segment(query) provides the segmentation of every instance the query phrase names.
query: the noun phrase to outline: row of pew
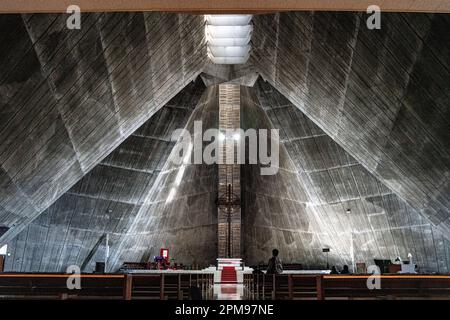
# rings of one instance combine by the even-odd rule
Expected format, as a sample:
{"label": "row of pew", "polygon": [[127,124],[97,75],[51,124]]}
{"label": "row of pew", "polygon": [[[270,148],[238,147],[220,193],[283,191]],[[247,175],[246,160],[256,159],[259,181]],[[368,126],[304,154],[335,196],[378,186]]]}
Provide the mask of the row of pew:
{"label": "row of pew", "polygon": [[450,299],[450,276],[442,275],[331,275],[311,275],[289,274],[272,275],[260,274],[244,274],[245,298],[249,300],[275,300],[312,299],[316,300],[333,299],[410,299],[416,298],[425,299]]}
{"label": "row of pew", "polygon": [[[171,273],[149,274],[80,274],[78,289],[76,280],[68,274],[45,274],[1,273],[0,278],[0,299],[108,299],[126,300],[151,299],[158,299],[162,300],[173,299],[181,300],[192,299],[203,299],[207,300],[213,298],[213,274],[201,273]],[[197,293],[194,297],[192,292]]]}

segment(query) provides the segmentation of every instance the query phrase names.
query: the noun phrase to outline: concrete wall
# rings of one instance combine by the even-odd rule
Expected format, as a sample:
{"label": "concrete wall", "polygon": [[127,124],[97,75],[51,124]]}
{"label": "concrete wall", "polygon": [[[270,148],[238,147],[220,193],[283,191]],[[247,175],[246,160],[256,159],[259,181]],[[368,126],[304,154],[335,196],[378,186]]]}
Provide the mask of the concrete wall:
{"label": "concrete wall", "polygon": [[67,14],[0,15],[1,40],[0,61],[0,186],[0,224],[11,229],[0,238],[0,242],[7,242],[92,169],[200,73],[206,58],[204,46],[203,17],[199,16],[155,13],[141,13],[93,14],[82,14],[81,30],[69,30],[66,26]]}
{"label": "concrete wall", "polygon": [[[205,88],[200,80],[190,84],[126,140],[113,152],[46,210],[23,231],[9,243],[8,249],[11,254],[7,259],[6,270],[28,272],[32,271],[49,272],[64,271],[71,264],[83,266],[83,271],[92,272],[96,261],[105,261],[105,234],[108,233],[111,257],[111,261],[119,255],[118,245],[130,232],[155,185],[175,144],[171,139],[173,130],[185,127],[190,116],[200,100]],[[136,254],[136,261],[140,261],[148,248],[137,243],[133,246],[119,249]],[[114,270],[110,263],[110,270]]]}
{"label": "concrete wall", "polygon": [[[450,107],[449,16],[445,15],[383,13],[381,30],[367,30],[364,13],[291,12],[255,16],[250,63],[235,70],[206,65],[203,16],[153,13],[83,14],[81,30],[68,30],[65,26],[66,15],[50,14],[28,15],[1,15],[0,96],[0,229],[7,230],[0,238],[0,243],[8,242],[13,253],[7,261],[7,269],[19,271],[60,271],[69,263],[84,264],[88,270],[104,253],[103,245],[96,246],[105,232],[111,232],[111,270],[126,260],[145,260],[155,254],[160,246],[172,247],[178,261],[207,264],[215,257],[214,213],[215,168],[200,165],[188,166],[175,199],[169,204],[164,204],[179,167],[165,166],[173,146],[166,137],[176,125],[185,120],[193,107],[198,86],[191,84],[183,96],[160,111],[164,105],[203,71],[203,78],[210,84],[229,80],[252,85],[257,71],[273,88],[259,80],[254,89],[244,89],[243,127],[273,127],[281,129],[283,142],[279,175],[262,178],[256,166],[243,166],[245,215],[243,228],[247,242],[245,254],[250,262],[266,261],[274,244],[280,247],[286,261],[301,262],[312,267],[325,264],[320,248],[330,245],[332,263],[349,264],[351,260],[368,261],[375,257],[391,258],[411,252],[424,270],[448,272],[450,227]],[[195,118],[214,124],[216,89],[210,86],[197,107]],[[150,118],[150,123],[138,130]]]}
{"label": "concrete wall", "polygon": [[255,16],[253,20],[254,26],[252,60],[260,74],[371,173],[441,230],[446,239],[450,239],[450,127],[449,123],[450,115],[450,62],[448,58],[450,46],[450,16],[446,15],[382,13],[381,30],[367,30],[365,13],[313,12],[292,12]]}
{"label": "concrete wall", "polygon": [[[319,253],[321,246],[319,235],[319,227],[314,225],[315,221],[309,214],[307,210],[309,200],[304,187],[298,177],[294,166],[285,147],[280,145],[280,160],[278,173],[274,175],[261,175],[261,166],[257,164],[253,165],[249,164],[243,165],[241,169],[242,197],[242,223],[243,251],[245,263],[251,265],[266,263],[271,256],[272,248],[279,248],[283,262],[301,262],[305,267],[316,268],[320,265],[321,258]],[[260,104],[254,88],[241,88],[241,95],[242,106],[241,113],[241,121],[243,129],[270,129],[274,128]]]}
{"label": "concrete wall", "polygon": [[[405,259],[410,251],[422,271],[439,272],[449,272],[450,264],[450,244],[443,234],[418,212],[401,199],[360,164],[267,82],[259,80],[254,88],[260,108],[253,107],[252,118],[263,118],[267,116],[272,127],[279,129],[282,144],[287,153],[281,159],[287,155],[293,166],[286,166],[287,174],[282,169],[277,177],[260,177],[255,169],[246,174],[247,192],[254,195],[247,196],[246,222],[257,228],[248,241],[251,257],[269,256],[271,247],[278,247],[285,261],[302,263],[310,267],[326,265],[321,250],[324,246],[331,248],[330,263],[342,265],[347,264],[351,266],[352,261],[372,264],[374,258],[394,259],[397,255]],[[293,190],[297,190],[297,196],[291,196]],[[304,190],[306,194],[298,194],[298,190]]]}
{"label": "concrete wall", "polygon": [[[135,221],[129,231],[120,241],[115,258],[111,263],[117,268],[123,261],[134,261],[145,260],[159,254],[159,248],[168,248],[172,257],[179,263],[197,265],[202,268],[216,263],[217,255],[217,210],[216,206],[217,188],[217,165],[193,164],[186,164],[181,182],[178,186],[175,180],[182,167],[171,162],[177,156],[173,150],[170,156],[149,194],[145,203],[138,213]],[[218,122],[218,86],[213,86],[206,89],[200,101],[186,125],[186,129],[193,132],[194,121],[201,120],[203,124],[203,129],[217,128]],[[175,191],[172,200],[167,201],[173,187]]]}

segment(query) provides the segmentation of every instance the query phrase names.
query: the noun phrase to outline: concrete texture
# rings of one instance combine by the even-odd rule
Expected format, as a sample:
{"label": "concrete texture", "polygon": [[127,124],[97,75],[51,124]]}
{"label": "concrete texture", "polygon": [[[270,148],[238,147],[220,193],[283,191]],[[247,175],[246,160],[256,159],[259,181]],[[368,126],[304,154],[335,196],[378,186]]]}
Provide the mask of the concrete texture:
{"label": "concrete texture", "polygon": [[[110,268],[115,271],[124,261],[146,261],[159,253],[160,248],[169,248],[170,256],[176,259],[175,262],[201,267],[206,267],[216,262],[217,254],[217,210],[216,206],[217,188],[217,165],[193,164],[186,164],[184,170],[172,162],[177,155],[175,150],[173,150],[139,211],[134,219],[129,231],[120,238],[117,245],[113,250]],[[185,128],[193,133],[194,121],[203,120],[203,130],[218,126],[218,86],[213,86],[206,89],[191,116]],[[179,184],[176,183],[178,174],[183,174]],[[169,199],[174,188],[172,200]],[[191,163],[193,158],[191,150]]]}
{"label": "concrete texture", "polygon": [[[365,13],[292,12],[255,16],[251,58],[246,65],[226,67],[208,64],[204,41],[203,16],[153,13],[83,14],[81,31],[65,29],[65,15],[51,14],[23,15],[0,15],[0,190],[0,243],[8,243],[12,255],[7,259],[6,270],[23,271],[63,271],[67,265],[78,264],[91,272],[94,262],[104,260],[104,234],[109,233],[111,249],[108,270],[115,270],[125,261],[145,261],[165,246],[172,248],[171,254],[179,262],[206,265],[215,261],[217,250],[217,170],[216,166],[186,165],[183,179],[172,201],[165,204],[180,168],[169,162],[174,144],[167,141],[173,129],[186,124],[191,129],[193,119],[203,119],[205,129],[217,125],[217,84],[227,82],[248,86],[241,89],[243,127],[280,128],[282,141],[280,172],[275,176],[261,177],[258,166],[242,166],[244,254],[249,263],[266,262],[273,246],[279,247],[284,260],[315,268],[326,265],[322,247],[331,247],[330,264],[371,263],[373,258],[392,258],[412,253],[422,271],[450,272],[450,125],[450,33],[450,19],[448,15],[382,13],[382,30],[368,30],[365,26]],[[197,79],[200,75],[207,88]]]}
{"label": "concrete texture", "polygon": [[[299,179],[285,147],[281,144],[278,174],[272,175],[260,175],[260,164],[249,164],[243,165],[241,171],[242,197],[242,220],[243,254],[244,260],[248,265],[263,264],[270,258],[272,249],[279,248],[283,262],[302,262],[305,267],[314,267],[316,262],[321,260],[316,251],[321,246],[317,234],[320,230],[310,225],[315,221],[308,215],[307,208],[309,200],[304,187]],[[261,105],[255,90],[251,88],[241,88],[241,124],[244,130],[251,128],[258,129],[270,129],[274,128]],[[248,150],[245,155],[248,159]]]}
{"label": "concrete texture", "polygon": [[[244,229],[247,263],[259,263],[262,257],[270,257],[271,248],[277,247],[284,261],[300,263],[309,268],[324,268],[326,263],[322,248],[330,248],[330,263],[340,265],[364,262],[368,265],[373,263],[373,258],[393,259],[400,255],[404,260],[411,253],[422,272],[450,272],[450,243],[441,231],[376,178],[267,82],[258,79],[251,103],[247,102],[243,107],[243,121],[250,118],[255,126],[279,128],[282,145],[280,152],[280,172],[275,176],[258,176],[258,167],[249,165],[243,170],[245,187]],[[252,98],[251,88],[245,92]]]}
{"label": "concrete texture", "polygon": [[441,230],[446,237],[450,240],[450,121],[449,97],[450,80],[449,42],[450,15],[443,15],[382,13],[382,25],[380,30],[370,30],[366,28],[366,14],[360,13],[299,12],[254,16],[254,24],[252,62],[263,77],[275,87],[309,118],[377,178]]}
{"label": "concrete texture", "polygon": [[204,47],[203,18],[199,16],[155,13],[125,13],[121,14],[83,14],[81,30],[70,30],[66,28],[66,15],[50,14],[20,15],[0,15],[2,51],[0,57],[0,142],[0,224],[11,229],[0,238],[2,242],[9,241],[29,223],[93,168],[200,73],[206,58]]}
{"label": "concrete texture", "polygon": [[[8,244],[11,255],[7,260],[6,270],[20,271],[47,272],[65,271],[68,266],[73,264],[84,267],[82,271],[93,272],[96,261],[104,261],[106,240],[104,235],[109,234],[110,261],[116,258],[118,243],[129,235],[137,218],[144,210],[150,192],[155,189],[155,184],[159,179],[175,143],[170,140],[173,130],[185,127],[205,88],[200,79],[199,80],[186,86],[182,91],[128,138],[122,144],[46,210],[23,231]],[[133,253],[137,256],[129,259],[140,261],[144,251],[142,247],[134,245],[132,251],[128,246],[125,250],[129,254]],[[157,255],[159,251],[155,250],[152,254]]]}

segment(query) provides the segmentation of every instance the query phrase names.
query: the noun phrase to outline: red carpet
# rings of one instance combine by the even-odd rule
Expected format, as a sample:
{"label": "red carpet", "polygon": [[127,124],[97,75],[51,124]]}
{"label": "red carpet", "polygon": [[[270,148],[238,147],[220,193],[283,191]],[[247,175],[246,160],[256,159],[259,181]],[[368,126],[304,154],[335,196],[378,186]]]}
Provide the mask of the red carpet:
{"label": "red carpet", "polygon": [[224,284],[236,284],[237,282],[237,275],[234,267],[223,267],[223,269],[221,273],[221,283]]}

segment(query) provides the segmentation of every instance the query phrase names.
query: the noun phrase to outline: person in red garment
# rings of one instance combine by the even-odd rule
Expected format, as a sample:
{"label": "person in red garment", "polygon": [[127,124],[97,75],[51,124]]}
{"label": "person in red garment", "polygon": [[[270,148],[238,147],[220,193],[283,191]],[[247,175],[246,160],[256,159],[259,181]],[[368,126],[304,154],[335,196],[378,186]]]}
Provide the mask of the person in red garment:
{"label": "person in red garment", "polygon": [[280,258],[278,256],[279,252],[277,249],[273,249],[272,252],[272,256],[269,260],[267,269],[266,274],[281,274],[283,271],[282,263]]}

